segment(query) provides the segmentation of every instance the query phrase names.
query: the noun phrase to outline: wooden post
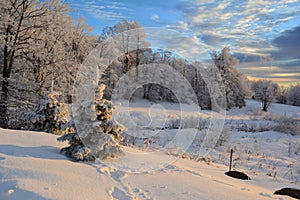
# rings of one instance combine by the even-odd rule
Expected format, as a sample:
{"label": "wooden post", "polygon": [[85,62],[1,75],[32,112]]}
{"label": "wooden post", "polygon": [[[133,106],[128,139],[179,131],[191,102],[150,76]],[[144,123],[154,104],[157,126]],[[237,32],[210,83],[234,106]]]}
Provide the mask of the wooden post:
{"label": "wooden post", "polygon": [[233,153],[233,149],[231,149],[230,154],[230,160],[229,171],[231,171],[232,165],[232,159]]}
{"label": "wooden post", "polygon": [[54,80],[52,80],[51,87],[51,93],[53,93],[54,89]]}

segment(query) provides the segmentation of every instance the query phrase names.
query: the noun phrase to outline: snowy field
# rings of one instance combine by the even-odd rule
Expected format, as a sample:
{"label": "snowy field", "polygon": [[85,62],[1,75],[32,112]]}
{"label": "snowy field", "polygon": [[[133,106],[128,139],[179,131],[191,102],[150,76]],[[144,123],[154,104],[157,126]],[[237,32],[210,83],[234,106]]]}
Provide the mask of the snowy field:
{"label": "snowy field", "polygon": [[[99,163],[78,163],[72,162],[58,152],[68,144],[56,142],[57,136],[38,132],[21,131],[0,129],[0,199],[23,199],[118,199],[122,200],[133,199],[209,199],[293,199],[289,197],[273,195],[274,191],[283,187],[300,188],[300,135],[297,131],[300,115],[300,107],[273,104],[268,113],[261,112],[259,103],[254,101],[247,101],[247,108],[230,110],[226,115],[223,133],[217,147],[206,157],[197,159],[197,151],[201,145],[213,113],[206,111],[197,112],[197,108],[192,106],[184,105],[180,108],[177,104],[164,103],[156,104],[152,102],[138,100],[130,103],[130,115],[133,121],[127,122],[128,130],[127,147],[123,147],[126,155],[116,160],[110,160]],[[224,174],[228,169],[228,162],[230,149],[234,150],[233,168],[245,172],[250,176],[252,180],[244,181],[231,178]],[[180,141],[174,142],[173,140],[179,129],[188,135],[193,132],[192,142],[186,150],[174,148],[180,146]],[[118,117],[126,112],[126,108],[121,103],[117,105]],[[129,135],[135,135],[141,138],[134,139]]]}

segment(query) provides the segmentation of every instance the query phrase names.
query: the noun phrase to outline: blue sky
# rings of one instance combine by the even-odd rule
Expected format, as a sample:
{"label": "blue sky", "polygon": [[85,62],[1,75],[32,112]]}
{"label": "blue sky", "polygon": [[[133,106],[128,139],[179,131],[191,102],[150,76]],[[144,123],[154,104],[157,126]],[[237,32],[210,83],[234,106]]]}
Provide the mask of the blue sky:
{"label": "blue sky", "polygon": [[[205,44],[208,48],[218,51],[226,46],[230,46],[233,54],[241,61],[239,68],[241,71],[253,79],[260,78],[265,78],[270,79],[281,84],[291,83],[300,81],[300,1],[296,0],[241,0],[237,1],[219,0],[114,0],[110,1],[106,0],[65,0],[65,2],[70,4],[77,12],[72,14],[75,17],[79,15],[85,17],[88,23],[94,27],[94,33],[100,33],[103,28],[107,26],[112,26],[121,20],[125,19],[138,21],[143,27],[161,27],[174,29],[189,36],[189,43],[182,41],[182,45],[187,49],[190,42]],[[190,49],[192,54],[193,48]]]}

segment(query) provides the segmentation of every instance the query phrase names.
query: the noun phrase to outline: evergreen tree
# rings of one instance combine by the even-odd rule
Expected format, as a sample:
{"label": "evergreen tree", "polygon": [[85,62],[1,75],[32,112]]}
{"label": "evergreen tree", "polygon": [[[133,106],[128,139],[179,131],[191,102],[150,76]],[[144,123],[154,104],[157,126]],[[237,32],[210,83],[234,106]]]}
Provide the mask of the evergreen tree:
{"label": "evergreen tree", "polygon": [[36,111],[26,114],[26,118],[32,123],[32,125],[31,129],[35,131],[43,131],[51,133],[60,135],[64,133],[63,127],[70,119],[68,108],[67,104],[61,103],[60,97],[61,98],[60,94],[56,92],[53,92],[48,95],[48,100],[43,103],[37,107]]}
{"label": "evergreen tree", "polygon": [[[96,96],[94,101],[88,100],[80,103],[82,104],[78,106],[77,113],[78,118],[73,122],[68,130],[72,130],[70,132],[58,138],[58,141],[69,141],[70,146],[62,149],[62,153],[73,159],[77,161],[92,161],[96,159],[94,158],[104,159],[117,157],[122,154],[122,150],[120,149],[119,142],[123,139],[121,135],[125,129],[123,127],[112,120],[112,116],[114,108],[111,101],[104,99],[103,96],[105,85],[101,84],[96,91]],[[75,129],[75,122],[77,127]]]}

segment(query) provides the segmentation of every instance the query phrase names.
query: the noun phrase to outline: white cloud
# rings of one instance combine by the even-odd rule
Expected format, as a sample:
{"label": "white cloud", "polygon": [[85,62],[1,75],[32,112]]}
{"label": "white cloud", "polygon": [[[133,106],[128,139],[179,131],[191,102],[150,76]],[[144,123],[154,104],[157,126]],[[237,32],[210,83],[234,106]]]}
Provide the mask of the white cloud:
{"label": "white cloud", "polygon": [[165,49],[174,53],[175,53],[180,56],[191,61],[199,60],[202,57],[208,58],[206,57],[210,55],[207,53],[211,51],[210,47],[204,44],[200,41],[198,37],[194,36],[187,35],[174,30],[162,28],[146,28],[147,38],[151,43],[152,47],[156,49]]}
{"label": "white cloud", "polygon": [[159,21],[159,16],[156,14],[155,14],[151,16],[151,19],[157,22]]}
{"label": "white cloud", "polygon": [[[189,0],[191,7],[194,7],[195,12],[189,12],[188,10],[182,9],[186,19],[187,29],[199,35],[210,35],[209,39],[211,40],[215,38],[215,42],[212,42],[212,48],[218,48],[223,45],[230,44],[234,46],[234,51],[240,53],[265,57],[270,56],[270,51],[276,49],[269,43],[280,33],[282,25],[287,24],[297,16],[300,17],[299,8],[300,10],[300,2],[295,0],[282,1],[266,0],[249,0],[241,1],[238,3],[232,3],[226,0],[215,2],[217,1],[197,1]],[[216,45],[218,41],[220,45]]]}
{"label": "white cloud", "polygon": [[175,24],[171,25],[167,25],[166,28],[171,29],[177,30],[181,32],[184,31],[184,32],[188,32],[189,30],[189,25],[184,21],[177,21]]}
{"label": "white cloud", "polygon": [[72,7],[79,9],[87,13],[95,18],[103,20],[120,20],[125,18],[124,14],[120,11],[129,10],[123,3],[111,1],[103,1],[99,0],[101,1],[82,1],[79,3],[72,3]]}
{"label": "white cloud", "polygon": [[178,27],[182,30],[183,30],[187,31],[188,29],[188,24],[187,23],[183,21],[179,21],[178,23]]}

